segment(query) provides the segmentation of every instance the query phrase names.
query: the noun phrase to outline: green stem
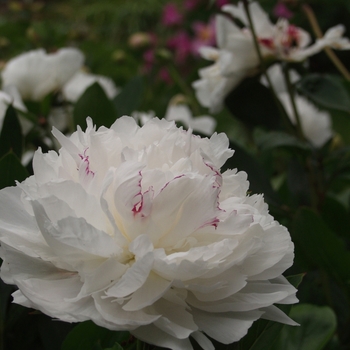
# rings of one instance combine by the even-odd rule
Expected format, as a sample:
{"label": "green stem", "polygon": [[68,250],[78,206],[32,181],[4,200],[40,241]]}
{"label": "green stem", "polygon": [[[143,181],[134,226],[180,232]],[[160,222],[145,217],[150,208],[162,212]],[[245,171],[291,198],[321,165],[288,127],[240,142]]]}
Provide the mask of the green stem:
{"label": "green stem", "polygon": [[250,14],[249,7],[249,0],[243,0],[244,9],[247,16],[253,38],[254,46],[256,50],[257,56],[258,56],[261,70],[267,81],[275,102],[286,126],[291,132],[295,133],[295,129],[289,118],[278,97],[271,80],[267,72],[264,59],[261,52],[259,43],[252,18]]}
{"label": "green stem", "polygon": [[284,75],[291,103],[296,122],[296,127],[298,135],[302,140],[305,140],[305,137],[303,133],[300,115],[297,108],[295,98],[294,89],[292,85],[290,77],[288,64],[284,62],[282,65]]}
{"label": "green stem", "polygon": [[193,108],[194,114],[198,116],[200,113],[200,106],[197,101],[192,90],[191,89],[184,80],[179,73],[172,63],[168,63],[168,69],[170,74],[172,78],[185,95],[186,95],[190,102]]}
{"label": "green stem", "polygon": [[136,350],[148,350],[148,344],[138,339],[137,338],[136,345]]}

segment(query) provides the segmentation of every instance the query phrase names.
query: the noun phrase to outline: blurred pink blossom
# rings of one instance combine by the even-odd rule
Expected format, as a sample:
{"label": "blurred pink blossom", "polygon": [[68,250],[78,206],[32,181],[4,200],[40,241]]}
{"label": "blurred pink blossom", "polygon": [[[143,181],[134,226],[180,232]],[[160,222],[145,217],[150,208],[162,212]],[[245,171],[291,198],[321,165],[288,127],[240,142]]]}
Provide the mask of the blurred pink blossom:
{"label": "blurred pink blossom", "polygon": [[164,6],[162,16],[162,24],[166,26],[171,26],[178,25],[182,24],[183,20],[183,15],[179,12],[178,8],[175,3],[169,3]]}
{"label": "blurred pink blossom", "polygon": [[146,50],[143,54],[144,65],[143,66],[142,71],[146,73],[150,71],[152,68],[155,62],[155,54],[154,49],[148,49],[150,50]]}
{"label": "blurred pink blossom", "polygon": [[167,68],[165,67],[163,67],[159,70],[157,78],[162,81],[168,85],[170,85],[174,82],[173,81]]}
{"label": "blurred pink blossom", "polygon": [[217,7],[221,8],[223,6],[230,3],[230,1],[228,0],[216,0],[216,3]]}
{"label": "blurred pink blossom", "polygon": [[289,10],[287,6],[283,3],[282,2],[278,2],[275,6],[273,10],[273,13],[276,17],[281,18],[279,17],[289,19],[293,17],[293,12]]}
{"label": "blurred pink blossom", "polygon": [[168,40],[167,45],[169,49],[170,49],[174,52],[175,56],[175,62],[179,64],[184,64],[188,56],[192,53],[192,41],[190,37],[187,33],[187,32],[183,30],[181,31],[180,31]]}
{"label": "blurred pink blossom", "polygon": [[188,11],[192,11],[198,6],[201,1],[202,0],[185,0],[183,6],[184,4],[184,8]]}
{"label": "blurred pink blossom", "polygon": [[200,47],[205,46],[214,46],[215,44],[215,19],[213,18],[207,23],[197,21],[193,23],[192,27],[195,34],[195,38],[192,42],[192,54],[195,56],[199,55],[199,51]]}

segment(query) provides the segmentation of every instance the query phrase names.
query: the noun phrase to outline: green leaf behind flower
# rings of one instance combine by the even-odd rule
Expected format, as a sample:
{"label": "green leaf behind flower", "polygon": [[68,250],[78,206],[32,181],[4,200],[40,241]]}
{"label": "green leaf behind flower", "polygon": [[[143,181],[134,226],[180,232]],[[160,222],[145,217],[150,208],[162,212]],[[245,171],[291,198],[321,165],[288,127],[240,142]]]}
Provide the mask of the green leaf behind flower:
{"label": "green leaf behind flower", "polygon": [[346,248],[344,241],[337,236],[326,224],[320,216],[312,210],[307,208],[299,209],[295,218],[292,233],[292,238],[296,245],[296,255],[302,255],[304,259],[308,262],[310,268],[320,268],[325,271],[337,281],[341,286],[350,287],[350,253]]}
{"label": "green leaf behind flower", "polygon": [[322,350],[334,334],[337,324],[336,317],[332,309],[326,306],[321,307],[319,306],[308,304],[301,304],[293,307],[290,314],[291,318],[301,325],[298,327],[285,327],[283,328],[278,340],[272,350],[281,350],[279,349],[288,350]]}
{"label": "green leaf behind flower", "polygon": [[118,117],[125,115],[130,115],[134,111],[136,111],[139,106],[141,102],[144,87],[143,86],[143,81],[141,77],[137,76],[128,82],[128,83],[124,88],[120,94],[115,97],[114,102],[117,112]]}
{"label": "green leaf behind flower", "polygon": [[95,350],[96,348],[105,349],[106,347],[110,347],[114,350],[118,350],[116,343],[122,343],[123,341],[127,342],[130,336],[128,332],[121,332],[111,331],[105,328],[98,326],[91,321],[87,321],[77,325],[68,335],[64,341],[62,345],[61,350]]}
{"label": "green leaf behind flower", "polygon": [[0,135],[0,158],[10,151],[13,151],[17,156],[17,157],[21,158],[23,146],[23,140],[21,126],[18,120],[17,114],[14,108],[10,105],[7,109],[4,119]]}
{"label": "green leaf behind flower", "polygon": [[100,85],[96,82],[89,87],[88,87],[80,98],[79,98],[74,107],[73,116],[75,126],[80,125],[84,130],[86,126],[86,118],[91,117],[93,121],[97,128],[101,126],[110,127],[115,121],[117,116],[115,108],[113,102],[109,99]]}
{"label": "green leaf behind flower", "polygon": [[340,78],[336,76],[332,75],[309,74],[300,81],[296,86],[299,92],[309,98],[317,104],[327,108],[343,111],[350,112],[350,97],[345,86]]}
{"label": "green leaf behind flower", "polygon": [[26,179],[29,175],[29,174],[25,167],[21,163],[17,156],[11,151],[0,159],[0,189],[10,186],[14,186],[16,180],[20,182]]}

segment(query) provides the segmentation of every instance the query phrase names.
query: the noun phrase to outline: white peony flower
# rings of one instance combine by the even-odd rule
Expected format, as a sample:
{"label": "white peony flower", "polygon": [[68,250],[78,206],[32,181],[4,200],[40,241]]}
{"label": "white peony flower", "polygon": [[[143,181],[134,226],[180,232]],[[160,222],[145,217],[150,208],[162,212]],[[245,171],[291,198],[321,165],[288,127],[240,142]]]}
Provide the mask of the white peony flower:
{"label": "white peony flower", "polygon": [[[276,24],[272,24],[266,14],[257,2],[253,2],[249,4],[249,8],[262,53],[264,57],[272,57],[280,60],[298,62],[306,59],[306,58],[319,52],[326,47],[331,47],[335,49],[344,50],[350,49],[350,42],[348,38],[344,38],[343,35],[345,30],[343,26],[339,25],[331,28],[327,31],[323,38],[317,40],[314,44],[310,45],[311,41],[311,37],[309,33],[304,30],[289,23],[287,19],[283,18],[279,19]],[[236,5],[225,5],[222,9],[242,22],[245,27],[241,29],[231,22],[231,29],[228,33],[218,33],[217,35],[226,37],[227,42],[226,47],[231,52],[236,45],[235,41],[249,41],[252,43],[252,34],[247,16],[245,12],[243,3],[240,2]],[[251,52],[248,56],[248,49],[244,58],[241,58],[242,61],[247,60],[252,64],[254,54],[257,60],[256,53]],[[222,17],[222,21],[231,21]],[[254,49],[253,44],[250,45],[252,52]],[[220,28],[224,31],[228,26]],[[233,31],[232,27],[236,27]]]}
{"label": "white peony flower", "polygon": [[71,48],[63,48],[52,54],[48,54],[42,49],[34,50],[20,55],[10,60],[6,65],[2,73],[2,81],[3,87],[10,85],[15,85],[24,100],[30,100],[39,101],[51,92],[61,89],[66,82],[81,68],[84,60],[84,56],[79,49]]}
{"label": "white peony flower", "polygon": [[[225,5],[221,9],[243,24],[243,29],[235,24],[233,20],[223,15],[216,15],[216,38],[218,49],[206,47],[199,50],[203,58],[216,62],[212,65],[199,71],[200,79],[193,83],[197,98],[204,107],[209,107],[211,112],[217,112],[222,109],[224,100],[227,94],[234,88],[246,77],[254,73],[259,66],[259,58],[257,54],[250,25],[244,9],[243,3],[239,1],[238,5]],[[266,59],[276,59],[284,61],[299,62],[319,52],[326,47],[343,50],[350,49],[350,40],[343,37],[344,27],[339,25],[329,29],[321,39],[317,39],[315,43],[310,46],[311,38],[308,32],[291,24],[284,18],[279,19],[276,24],[272,23],[268,16],[257,2],[250,2],[249,9],[262,56]]]}
{"label": "white peony flower", "polygon": [[68,101],[72,102],[76,102],[89,86],[96,82],[98,82],[101,86],[105,92],[108,98],[112,99],[119,93],[119,89],[115,85],[113,81],[109,78],[104,76],[85,73],[81,71],[77,73],[64,85],[62,90],[64,98]]}
{"label": "white peony flower", "polygon": [[[295,94],[294,97],[296,106],[300,119],[301,125],[305,138],[309,141],[316,147],[320,147],[332,137],[332,123],[330,114],[326,111],[319,110],[315,105],[308,101],[305,97]],[[296,119],[289,93],[288,93],[286,84],[282,70],[281,65],[275,64],[268,69],[267,73],[280,101],[284,107],[288,116],[294,125],[296,123]],[[297,82],[300,78],[299,74],[294,69],[289,71],[291,83]],[[266,77],[262,77],[261,82],[266,85],[267,85]]]}
{"label": "white peony flower", "polygon": [[260,318],[294,324],[274,303],[288,304],[297,302],[295,290],[281,274],[293,263],[293,244],[287,229],[273,219],[261,195],[247,196],[248,184],[246,173],[233,170],[220,173],[220,168],[233,153],[228,147],[228,138],[223,134],[215,134],[209,139],[195,136],[165,120],[153,119],[140,128],[131,117],[121,117],[109,129],[102,127],[96,131],[89,117],[85,133],[80,128],[68,138],[55,129],[53,133],[62,146],[58,154],[52,151],[44,155],[39,149],[35,154],[33,163],[34,175],[23,182],[0,191],[0,255],[3,260],[0,277],[7,283],[16,284],[20,289],[13,294],[15,303],[38,309],[50,316],[69,322],[92,320],[97,324],[112,330],[128,330],[136,337],[151,344],[177,350],[193,349],[188,337],[192,337],[205,349],[215,349],[205,334],[223,343],[235,342],[244,336],[254,321]]}

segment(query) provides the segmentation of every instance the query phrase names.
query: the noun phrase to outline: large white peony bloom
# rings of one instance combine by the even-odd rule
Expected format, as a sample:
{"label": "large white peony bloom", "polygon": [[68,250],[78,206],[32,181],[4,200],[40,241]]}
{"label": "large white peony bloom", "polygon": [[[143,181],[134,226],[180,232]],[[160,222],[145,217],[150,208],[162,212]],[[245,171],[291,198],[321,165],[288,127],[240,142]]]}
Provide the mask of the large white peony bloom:
{"label": "large white peony bloom", "polygon": [[193,349],[188,337],[192,336],[204,349],[214,349],[207,335],[223,343],[235,342],[242,338],[255,320],[261,318],[294,324],[274,303],[290,304],[296,302],[295,290],[281,274],[293,263],[293,244],[287,229],[273,219],[261,195],[247,196],[248,184],[246,173],[230,169],[220,174],[220,168],[233,153],[228,147],[228,138],[223,134],[215,134],[209,139],[195,136],[165,120],[153,119],[140,128],[131,117],[121,117],[109,129],[102,127],[96,131],[89,118],[85,133],[80,128],[68,138],[55,129],[53,133],[62,146],[58,154],[52,151],[46,154],[36,151],[33,162],[34,174],[23,182],[0,191],[0,256],[4,260],[1,270],[1,277],[6,283],[15,284],[20,288],[13,295],[15,303],[38,309],[51,316],[69,322],[92,320],[98,325],[114,330],[128,330],[136,337],[149,343],[172,349],[182,350]]}
{"label": "large white peony bloom", "polygon": [[[204,107],[210,108],[211,112],[217,112],[222,109],[224,100],[227,94],[234,88],[246,77],[254,73],[259,66],[259,58],[254,43],[252,31],[242,1],[235,5],[224,5],[222,10],[240,22],[244,27],[239,27],[233,20],[223,15],[216,15],[216,36],[217,48],[203,47],[200,51],[203,58],[214,61],[214,64],[199,71],[200,79],[193,83],[197,98]],[[350,42],[348,38],[343,37],[345,27],[340,25],[330,28],[323,37],[311,45],[311,35],[302,29],[291,24],[284,18],[279,19],[276,24],[272,23],[268,16],[257,2],[250,2],[249,9],[263,59],[274,59],[292,62],[299,62],[319,52],[326,47],[342,50],[350,50]]]}
{"label": "large white peony bloom", "polygon": [[51,92],[61,89],[66,82],[81,68],[84,60],[84,56],[79,49],[71,48],[63,48],[52,54],[48,54],[42,49],[33,50],[15,57],[8,62],[2,72],[2,80],[3,88],[12,85],[16,86],[21,96],[25,100],[30,100],[39,101]]}

